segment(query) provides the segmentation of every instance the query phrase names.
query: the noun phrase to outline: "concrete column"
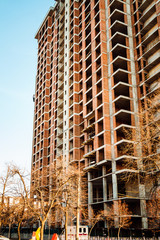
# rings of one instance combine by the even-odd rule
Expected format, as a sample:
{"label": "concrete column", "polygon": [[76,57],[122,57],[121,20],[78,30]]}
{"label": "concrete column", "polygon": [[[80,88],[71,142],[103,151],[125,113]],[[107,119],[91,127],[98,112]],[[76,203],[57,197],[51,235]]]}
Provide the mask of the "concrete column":
{"label": "concrete column", "polygon": [[115,201],[118,197],[118,190],[117,181],[117,177],[115,173],[112,174],[112,178],[113,192],[113,198]]}
{"label": "concrete column", "polygon": [[[104,210],[107,210],[107,203],[104,203]],[[107,223],[105,219],[104,223],[104,227],[107,228]]]}
{"label": "concrete column", "polygon": [[69,161],[69,125],[69,49],[70,45],[69,47],[70,40],[69,42],[70,30],[70,2],[69,0],[65,0],[65,16],[64,39],[64,99],[63,112],[64,110],[63,119],[63,160],[67,161],[65,162],[68,163]]}
{"label": "concrete column", "polygon": [[[106,25],[107,33],[106,31],[107,37],[107,55],[108,73],[108,79],[109,97],[109,106],[110,120],[111,138],[111,149],[112,167],[112,194],[113,200],[116,200],[118,198],[117,183],[116,168],[115,153],[114,142],[115,144],[114,127],[114,116],[113,118],[114,111],[112,101],[113,100],[112,91],[111,73],[111,63],[110,54],[111,50],[110,43],[109,27],[108,14],[108,6],[107,1],[105,1],[106,15]],[[115,224],[116,228],[118,226],[117,219],[115,219]],[[110,191],[109,189],[109,194],[111,195]],[[116,202],[115,203],[116,205]]]}
{"label": "concrete column", "polygon": [[[107,199],[107,178],[105,177],[103,177],[103,202],[104,201],[108,200]],[[103,176],[106,174],[106,166],[103,166],[102,168],[102,172]]]}
{"label": "concrete column", "polygon": [[112,91],[111,74],[111,66],[110,61],[111,63],[110,56],[110,51],[111,53],[110,44],[109,28],[108,13],[108,6],[107,1],[105,1],[106,15],[106,25],[107,33],[106,31],[107,37],[107,54],[108,72],[108,79],[109,97],[109,104],[110,120],[111,138],[111,149],[112,167],[112,177],[113,195],[113,199],[117,199],[117,180],[115,172],[116,170],[115,153],[114,145],[115,141],[114,134],[114,122],[113,113],[114,115],[112,100]]}
{"label": "concrete column", "polygon": [[91,174],[89,171],[88,174],[88,204],[94,203],[93,202],[93,184],[90,180],[91,178]]}
{"label": "concrete column", "polygon": [[[135,125],[138,131],[139,126],[138,107],[138,100],[137,89],[136,72],[136,68],[134,58],[134,53],[133,34],[132,28],[131,13],[131,5],[130,0],[126,0],[127,19],[127,21],[129,40],[130,57],[131,63],[131,71],[132,75],[131,77],[133,89],[133,99],[134,115]],[[143,197],[143,200],[141,200],[140,199],[140,204],[142,220],[142,228],[148,228],[148,222],[146,216],[147,216],[146,207],[146,201],[144,200],[145,198],[146,197],[145,190],[145,186],[140,184],[139,185],[139,197],[142,199]],[[138,154],[140,157],[141,153],[141,149],[138,149]]]}
{"label": "concrete column", "polygon": [[[107,208],[107,204],[104,202],[107,201],[107,178],[105,177],[103,177],[103,195],[104,206],[104,210],[108,209]],[[103,166],[102,168],[102,172],[103,176],[106,174],[106,166]],[[104,221],[104,222],[104,226],[106,229],[107,225],[106,221]]]}
{"label": "concrete column", "polygon": [[91,173],[89,172],[88,172],[88,214],[90,219],[91,215],[91,203],[93,203],[93,184],[94,183],[90,182],[91,177]]}
{"label": "concrete column", "polygon": [[146,195],[145,190],[145,186],[141,184],[139,184],[139,197],[141,198],[140,203],[140,207],[142,219],[142,228],[147,229],[148,227],[148,222],[146,208],[146,202],[145,197]]}

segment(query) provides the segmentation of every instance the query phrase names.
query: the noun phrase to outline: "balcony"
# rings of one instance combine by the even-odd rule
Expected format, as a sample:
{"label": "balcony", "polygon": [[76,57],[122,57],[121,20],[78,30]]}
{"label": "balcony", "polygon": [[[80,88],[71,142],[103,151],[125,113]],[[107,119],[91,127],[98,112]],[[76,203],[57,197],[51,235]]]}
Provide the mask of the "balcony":
{"label": "balcony", "polygon": [[64,45],[64,36],[62,36],[59,42],[59,47],[63,47],[61,46]]}
{"label": "balcony", "polygon": [[58,65],[59,69],[59,73],[60,72],[64,73],[64,64],[62,63],[63,64],[59,63]]}
{"label": "balcony", "polygon": [[63,108],[63,100],[59,98],[58,101],[58,108]]}
{"label": "balcony", "polygon": [[117,125],[124,123],[123,124],[131,125],[131,115],[135,115],[134,114],[133,112],[121,109],[122,110],[120,110],[114,114],[114,115],[116,119]]}
{"label": "balcony", "polygon": [[118,43],[125,46],[126,44],[126,38],[128,38],[128,36],[127,35],[122,33],[118,31],[110,38],[110,41],[112,41],[112,47],[113,47]]}
{"label": "balcony", "polygon": [[111,49],[112,55],[113,53],[113,58],[116,58],[118,56],[126,57],[126,53],[127,47],[118,43]]}
{"label": "balcony", "polygon": [[83,132],[81,133],[86,133],[84,132],[88,133],[96,131],[95,130],[95,124],[91,124],[93,125],[90,125],[81,131]]}
{"label": "balcony", "polygon": [[115,158],[115,161],[121,161],[127,159],[133,161],[137,160],[137,157],[133,156],[126,155],[122,155],[119,157]]}
{"label": "balcony", "polygon": [[153,92],[160,88],[160,82],[153,82],[150,86],[150,91]]}
{"label": "balcony", "polygon": [[[156,24],[156,26],[152,28],[148,33],[147,31],[147,34],[143,36],[141,44],[144,45],[145,45],[149,44],[152,40],[158,36],[158,27]],[[139,47],[138,45],[137,47]]]}
{"label": "balcony", "polygon": [[120,56],[117,56],[111,63],[113,64],[113,68],[115,72],[116,71],[120,68],[121,69],[123,69],[127,71],[127,62],[130,62],[130,59],[125,58]]}
{"label": "balcony", "polygon": [[63,117],[61,120],[61,118],[57,120],[57,126],[61,128],[63,127]]}
{"label": "balcony", "polygon": [[114,9],[124,10],[123,9],[123,4],[121,0],[110,0],[110,5],[108,6],[110,6],[112,11],[114,11]]}
{"label": "balcony", "polygon": [[131,73],[123,69],[119,68],[111,75],[114,77],[114,83],[116,84],[120,82],[123,82],[128,83],[128,74],[129,74]]}
{"label": "balcony", "polygon": [[150,84],[156,80],[160,77],[160,65],[157,66],[157,67],[152,70],[154,71],[149,71],[151,72],[146,75],[146,79],[145,82],[149,84]]}
{"label": "balcony", "polygon": [[154,1],[152,0],[143,0],[139,8],[139,10],[143,11]]}
{"label": "balcony", "polygon": [[58,142],[57,140],[57,148],[62,148],[63,146],[63,140],[59,140]]}
{"label": "balcony", "polygon": [[94,140],[93,136],[92,138],[90,138],[83,142],[82,145],[92,145],[92,144]]}
{"label": "balcony", "polygon": [[144,70],[145,71],[149,71],[154,67],[160,62],[160,51],[157,51],[156,53],[149,58],[147,62],[149,63],[144,67],[143,71]]}
{"label": "balcony", "polygon": [[116,146],[119,145],[119,146],[122,145],[124,146],[128,144],[132,144],[134,141],[129,140],[125,139],[122,139],[113,144]]}
{"label": "balcony", "polygon": [[57,115],[58,117],[62,118],[63,116],[63,109],[59,109],[61,110],[58,110]]}
{"label": "balcony", "polygon": [[63,55],[59,57],[59,63],[65,64],[64,63],[64,55]]}
{"label": "balcony", "polygon": [[96,155],[96,151],[94,150],[88,153],[83,156],[85,158],[90,158],[95,156]]}
{"label": "balcony", "polygon": [[147,58],[154,54],[159,48],[160,50],[160,42],[158,38],[157,38],[149,44],[147,46],[144,50],[144,55],[143,53],[142,57]]}
{"label": "balcony", "polygon": [[130,106],[132,98],[131,100],[131,98],[126,96],[121,95],[119,96],[115,99],[114,99],[113,103],[115,103],[116,112],[117,112],[121,109],[128,110],[130,110]]}
{"label": "balcony", "polygon": [[111,26],[110,28],[111,28],[112,34],[113,36],[116,32],[120,32],[124,34],[127,34],[127,25],[124,23],[120,21],[116,20]]}
{"label": "balcony", "polygon": [[58,75],[59,80],[62,80],[64,76],[64,72],[60,72],[59,70]]}
{"label": "balcony", "polygon": [[58,94],[58,98],[63,99],[63,95],[64,91],[59,89]]}
{"label": "balcony", "polygon": [[58,83],[58,89],[63,89],[64,82],[59,80]]}
{"label": "balcony", "polygon": [[71,120],[70,120],[69,125],[70,129],[73,125],[73,121]]}
{"label": "balcony", "polygon": [[61,2],[60,5],[61,3],[60,8],[60,12],[58,13],[62,14],[62,17],[65,9],[65,4]]}
{"label": "balcony", "polygon": [[124,12],[117,9],[115,9],[111,14],[110,16],[111,20],[112,24],[113,23],[117,20],[122,21],[120,22],[124,22],[124,15],[125,13]]}
{"label": "balcony", "polygon": [[[57,132],[57,137],[59,138],[63,138],[63,129]],[[60,129],[60,128],[59,127],[59,129]]]}
{"label": "balcony", "polygon": [[153,1],[143,12],[141,18],[140,17],[139,21],[145,22],[151,15],[155,13],[155,2]]}
{"label": "balcony", "polygon": [[114,90],[115,96],[123,95],[124,96],[129,96],[129,87],[131,87],[133,86],[127,83],[122,82],[118,82],[113,88]]}
{"label": "balcony", "polygon": [[152,15],[143,25],[143,27],[140,32],[142,35],[146,34],[147,32],[151,30],[151,28],[152,28],[156,25],[157,21],[157,17],[156,13]]}

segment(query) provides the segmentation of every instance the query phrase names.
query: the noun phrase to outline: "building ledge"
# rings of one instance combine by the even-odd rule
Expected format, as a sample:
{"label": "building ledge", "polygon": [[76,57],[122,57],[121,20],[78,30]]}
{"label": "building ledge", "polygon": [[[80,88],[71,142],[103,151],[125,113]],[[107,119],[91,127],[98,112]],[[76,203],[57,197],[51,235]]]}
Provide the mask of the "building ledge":
{"label": "building ledge", "polygon": [[47,13],[46,16],[45,16],[43,21],[42,22],[35,35],[35,39],[38,39],[38,34],[42,27],[48,16],[51,16],[53,13],[57,4],[56,3],[54,7],[50,7],[50,8]]}

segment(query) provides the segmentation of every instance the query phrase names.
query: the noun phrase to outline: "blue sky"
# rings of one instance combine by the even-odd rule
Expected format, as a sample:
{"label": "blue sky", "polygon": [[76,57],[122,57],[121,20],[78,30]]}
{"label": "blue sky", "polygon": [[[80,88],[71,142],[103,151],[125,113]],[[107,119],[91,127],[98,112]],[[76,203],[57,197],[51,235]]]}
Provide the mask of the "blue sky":
{"label": "blue sky", "polygon": [[35,34],[44,18],[50,6],[54,6],[54,0],[0,0],[0,108],[1,112],[0,119],[0,124],[1,128],[0,135],[0,175],[5,163],[9,163],[12,162],[29,171],[31,165],[32,143],[33,119],[33,107],[34,107],[32,99],[35,89],[35,83],[37,59],[37,42],[34,38]]}

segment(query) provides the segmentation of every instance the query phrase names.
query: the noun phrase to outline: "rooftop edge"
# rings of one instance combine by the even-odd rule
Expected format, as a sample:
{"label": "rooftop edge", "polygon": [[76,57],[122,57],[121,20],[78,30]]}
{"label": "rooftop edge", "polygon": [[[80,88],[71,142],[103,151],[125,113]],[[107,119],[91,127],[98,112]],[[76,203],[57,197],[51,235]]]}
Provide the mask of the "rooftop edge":
{"label": "rooftop edge", "polygon": [[57,5],[57,1],[56,1],[54,6],[49,8],[49,9],[42,22],[35,35],[35,39],[38,39],[38,34],[40,30],[41,29],[43,24],[44,24],[45,21],[48,16],[52,16],[51,15],[55,9],[56,5]]}

